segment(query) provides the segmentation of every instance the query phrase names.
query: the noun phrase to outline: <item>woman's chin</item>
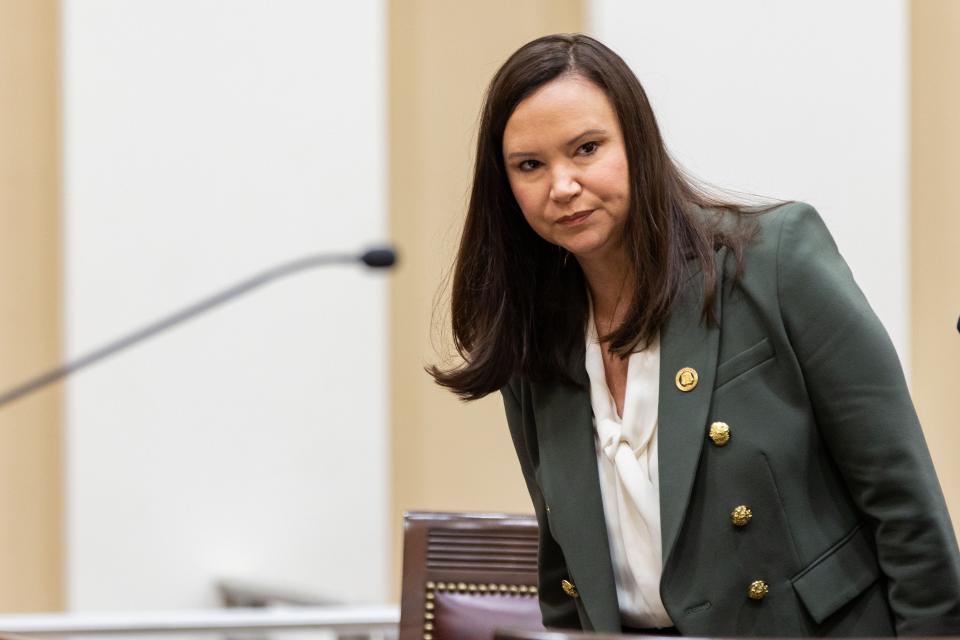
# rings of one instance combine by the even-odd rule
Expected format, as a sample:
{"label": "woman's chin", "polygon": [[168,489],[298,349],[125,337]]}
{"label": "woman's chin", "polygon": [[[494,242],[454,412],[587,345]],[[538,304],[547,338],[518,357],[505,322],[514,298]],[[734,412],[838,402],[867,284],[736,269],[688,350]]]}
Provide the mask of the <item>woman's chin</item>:
{"label": "woman's chin", "polygon": [[596,252],[604,244],[594,234],[582,233],[575,237],[562,239],[558,244],[577,257],[588,256]]}
{"label": "woman's chin", "polygon": [[579,261],[595,261],[610,253],[609,248],[609,244],[598,238],[584,238],[580,242],[568,242],[561,245],[566,249]]}

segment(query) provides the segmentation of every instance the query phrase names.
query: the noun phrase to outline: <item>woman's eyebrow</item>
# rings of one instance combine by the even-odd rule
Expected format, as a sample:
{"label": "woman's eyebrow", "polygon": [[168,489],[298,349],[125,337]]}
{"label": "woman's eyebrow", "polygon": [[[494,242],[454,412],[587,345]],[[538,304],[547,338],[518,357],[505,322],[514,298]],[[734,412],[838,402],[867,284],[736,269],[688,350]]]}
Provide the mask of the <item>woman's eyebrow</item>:
{"label": "woman's eyebrow", "polygon": [[608,132],[606,130],[598,128],[592,128],[585,131],[571,139],[566,143],[566,146],[570,146],[582,138],[591,135],[604,135]]}
{"label": "woman's eyebrow", "polygon": [[[604,129],[596,128],[592,128],[584,131],[573,138],[566,142],[565,146],[570,146],[586,136],[595,135],[604,135],[608,132]],[[512,152],[507,155],[507,160],[519,157],[528,157],[536,154],[532,152],[521,151],[519,152]]]}

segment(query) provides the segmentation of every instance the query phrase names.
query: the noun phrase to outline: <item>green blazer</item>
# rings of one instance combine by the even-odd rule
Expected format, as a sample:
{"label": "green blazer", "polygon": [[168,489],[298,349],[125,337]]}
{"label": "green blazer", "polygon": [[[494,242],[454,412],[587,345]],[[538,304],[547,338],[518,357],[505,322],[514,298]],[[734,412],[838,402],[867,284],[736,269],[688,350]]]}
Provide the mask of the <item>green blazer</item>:
{"label": "green blazer", "polygon": [[[703,277],[699,270],[687,280],[660,337],[659,459],[663,568],[660,591],[664,606],[682,635],[863,636],[960,634],[960,563],[955,535],[894,347],[851,275],[820,216],[808,204],[792,203],[758,216],[759,236],[744,255],[745,276],[731,288],[734,259],[724,247],[716,253],[718,329],[700,323]],[[540,527],[539,596],[545,626],[619,632],[621,624],[599,485],[588,380],[582,347],[570,355],[569,374],[578,384],[536,383],[515,375],[502,390],[509,427]],[[686,367],[697,372],[695,387],[678,375]],[[727,424],[730,438],[725,444],[717,423]]]}

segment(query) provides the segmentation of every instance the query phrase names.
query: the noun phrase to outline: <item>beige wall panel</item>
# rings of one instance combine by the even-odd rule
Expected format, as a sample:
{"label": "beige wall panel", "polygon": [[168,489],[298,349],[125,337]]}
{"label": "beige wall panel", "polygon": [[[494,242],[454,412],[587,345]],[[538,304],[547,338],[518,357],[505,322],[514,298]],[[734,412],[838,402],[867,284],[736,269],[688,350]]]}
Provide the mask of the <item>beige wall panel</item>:
{"label": "beige wall panel", "polygon": [[402,512],[412,509],[533,512],[509,438],[499,394],[466,405],[435,384],[422,368],[437,361],[438,351],[450,348],[446,305],[441,305],[443,338],[432,334],[435,295],[451,265],[468,199],[476,129],[483,91],[498,66],[520,45],[543,34],[583,30],[584,10],[581,0],[549,0],[448,2],[444,0],[394,0],[389,4],[390,100],[390,179],[391,233],[401,252],[401,266],[392,281],[391,305],[392,393],[392,505],[394,576],[399,576]]}
{"label": "beige wall panel", "polygon": [[956,528],[960,525],[960,468],[955,461],[960,446],[960,433],[957,429],[960,410],[960,341],[956,326],[960,305],[960,128],[960,3],[956,0],[914,0],[911,4],[911,133],[912,137],[911,198],[911,270],[912,307],[911,312],[912,373],[911,388]]}
{"label": "beige wall panel", "polygon": [[[59,4],[54,0],[0,0],[0,388],[7,388],[19,380],[58,363],[60,356],[59,92]],[[0,409],[0,577],[0,611],[8,612],[62,609],[63,571],[61,440],[61,393],[53,388]]]}

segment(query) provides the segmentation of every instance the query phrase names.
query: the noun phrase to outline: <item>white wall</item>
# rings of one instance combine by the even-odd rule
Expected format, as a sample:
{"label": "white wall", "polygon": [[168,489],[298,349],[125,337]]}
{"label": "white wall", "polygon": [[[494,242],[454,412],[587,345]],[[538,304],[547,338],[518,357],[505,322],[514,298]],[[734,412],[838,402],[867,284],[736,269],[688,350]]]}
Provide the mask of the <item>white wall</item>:
{"label": "white wall", "polygon": [[716,185],[812,203],[825,219],[859,283],[891,335],[905,365],[909,335],[908,138],[908,12],[904,0],[811,0],[784,2],[760,0],[590,0],[590,32],[620,54],[634,69],[648,93],[671,151],[694,174]]}
{"label": "white wall", "polygon": [[[358,248],[385,238],[385,10],[381,0],[330,3],[307,0],[65,0],[63,23],[64,61],[66,339],[71,356],[263,268],[314,251]],[[177,608],[215,605],[214,580],[223,577],[245,578],[355,601],[378,601],[387,595],[387,408],[386,277],[340,266],[287,279],[82,373],[69,382],[67,419],[68,597],[71,610]]]}

